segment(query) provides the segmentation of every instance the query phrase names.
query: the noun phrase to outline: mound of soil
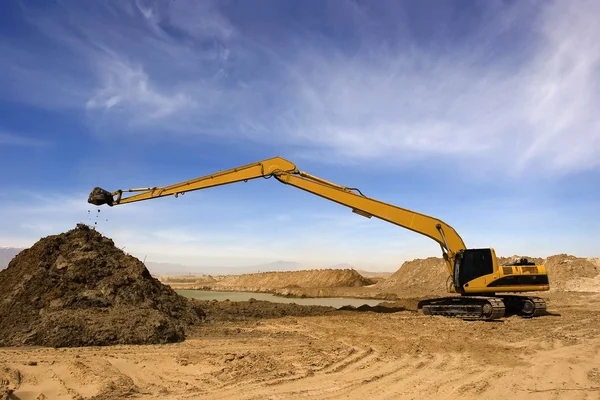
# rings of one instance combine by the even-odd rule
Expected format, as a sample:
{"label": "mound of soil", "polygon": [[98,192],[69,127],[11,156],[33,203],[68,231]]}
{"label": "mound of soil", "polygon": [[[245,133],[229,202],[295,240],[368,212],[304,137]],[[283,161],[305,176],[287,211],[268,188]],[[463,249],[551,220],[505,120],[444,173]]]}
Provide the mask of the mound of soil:
{"label": "mound of soil", "polygon": [[501,265],[515,262],[522,258],[527,258],[530,262],[534,262],[536,264],[544,264],[546,260],[547,259],[537,257],[523,256],[518,255],[514,255],[510,257],[498,257],[498,264]]}
{"label": "mound of soil", "polygon": [[0,287],[3,291],[0,301],[0,346],[38,345],[57,347],[122,344],[150,344],[176,342],[185,340],[185,326],[200,323],[204,317],[204,312],[172,289],[152,277],[142,262],[118,249],[112,241],[86,225],[78,224],[76,228],[58,235],[47,236],[17,255],[5,270],[0,271]]}
{"label": "mound of soil", "polygon": [[206,275],[208,276],[203,276],[196,279],[195,279],[194,283],[197,285],[207,285],[212,284],[217,282],[217,280],[213,277],[210,275]]}
{"label": "mound of soil", "polygon": [[445,285],[449,274],[445,263],[442,258],[434,257],[430,257],[425,259],[417,259],[403,263],[399,270],[387,279],[376,284],[375,287],[379,290],[396,294],[402,297],[416,297],[426,295],[443,295],[447,294]]}
{"label": "mound of soil", "polygon": [[228,289],[258,291],[268,291],[273,289],[290,288],[305,288],[310,287],[315,288],[344,287],[358,287],[373,284],[372,281],[364,277],[354,270],[350,269],[316,269],[312,270],[288,271],[267,272],[251,274],[246,274],[234,276],[228,276],[211,286],[215,289]]}
{"label": "mound of soil", "polygon": [[547,258],[545,261],[551,288],[551,290],[568,291],[600,292],[600,260],[581,258],[565,254],[559,254]]}

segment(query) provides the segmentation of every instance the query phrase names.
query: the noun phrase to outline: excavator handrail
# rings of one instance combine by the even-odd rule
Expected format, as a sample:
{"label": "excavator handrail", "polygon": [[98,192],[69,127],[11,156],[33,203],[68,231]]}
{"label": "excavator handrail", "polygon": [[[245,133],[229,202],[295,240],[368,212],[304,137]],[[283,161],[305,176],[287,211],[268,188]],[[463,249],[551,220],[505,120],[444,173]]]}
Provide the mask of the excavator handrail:
{"label": "excavator handrail", "polygon": [[[123,190],[117,190],[112,192],[96,187],[91,193],[88,199],[89,203],[99,206],[105,204],[112,206],[168,196],[176,196],[188,192],[262,177],[266,178],[275,177],[279,182],[290,185],[350,208],[355,213],[368,218],[375,217],[426,236],[436,241],[440,246],[450,274],[453,275],[454,261],[456,254],[466,248],[464,242],[454,228],[439,219],[365,196],[359,189],[341,186],[299,170],[292,162],[280,157],[275,157],[269,159],[222,171],[163,187],[153,187]],[[131,196],[123,197],[124,192],[142,192]]]}

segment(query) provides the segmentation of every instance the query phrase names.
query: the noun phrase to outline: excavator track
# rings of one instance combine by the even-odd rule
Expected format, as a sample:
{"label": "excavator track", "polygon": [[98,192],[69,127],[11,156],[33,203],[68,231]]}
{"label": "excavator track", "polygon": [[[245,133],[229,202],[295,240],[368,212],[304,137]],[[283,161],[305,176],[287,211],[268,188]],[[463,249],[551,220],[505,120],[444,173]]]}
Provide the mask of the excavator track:
{"label": "excavator track", "polygon": [[545,300],[539,297],[530,296],[508,295],[499,295],[498,298],[501,298],[505,305],[507,315],[517,315],[526,318],[538,317],[546,314],[546,304]]}
{"label": "excavator track", "polygon": [[467,320],[492,320],[502,318],[505,314],[505,305],[501,298],[496,297],[474,296],[455,296],[423,300],[419,302],[418,308],[423,310],[424,315],[440,315],[461,318]]}

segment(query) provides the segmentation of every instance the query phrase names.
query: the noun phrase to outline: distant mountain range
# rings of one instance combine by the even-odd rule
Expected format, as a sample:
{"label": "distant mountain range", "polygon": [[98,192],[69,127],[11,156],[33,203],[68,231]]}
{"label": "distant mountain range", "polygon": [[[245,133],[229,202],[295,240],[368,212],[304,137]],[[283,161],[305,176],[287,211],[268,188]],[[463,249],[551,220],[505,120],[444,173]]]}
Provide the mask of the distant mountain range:
{"label": "distant mountain range", "polygon": [[146,262],[146,266],[152,275],[168,275],[172,276],[191,275],[234,275],[246,273],[253,273],[269,271],[291,271],[304,269],[301,263],[289,261],[277,261],[269,263],[237,267],[209,266],[189,266],[180,264],[153,262]]}
{"label": "distant mountain range", "polygon": [[1,247],[0,248],[0,270],[4,269],[7,267],[9,263],[17,254],[23,250],[23,248]]}

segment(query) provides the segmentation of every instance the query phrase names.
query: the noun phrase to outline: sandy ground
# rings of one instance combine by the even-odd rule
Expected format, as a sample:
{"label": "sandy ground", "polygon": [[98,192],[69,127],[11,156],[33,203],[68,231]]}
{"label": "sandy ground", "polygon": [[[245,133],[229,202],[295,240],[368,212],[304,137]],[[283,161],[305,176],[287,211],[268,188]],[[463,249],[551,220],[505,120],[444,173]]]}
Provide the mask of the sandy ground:
{"label": "sandy ground", "polygon": [[600,293],[553,293],[546,296],[552,314],[531,320],[511,317],[499,322],[470,322],[442,317],[430,317],[411,311],[388,313],[337,311],[315,316],[268,318],[251,318],[245,321],[217,320],[194,331],[185,342],[167,345],[93,347],[62,349],[40,348],[0,348],[0,384],[12,385],[14,399],[123,399],[398,399],[483,399],[600,399]]}

